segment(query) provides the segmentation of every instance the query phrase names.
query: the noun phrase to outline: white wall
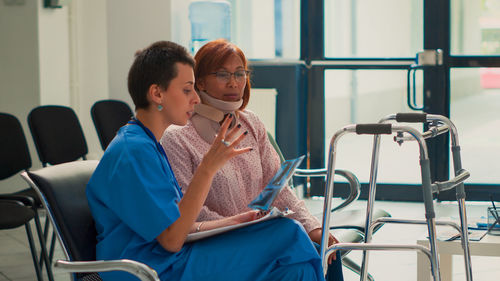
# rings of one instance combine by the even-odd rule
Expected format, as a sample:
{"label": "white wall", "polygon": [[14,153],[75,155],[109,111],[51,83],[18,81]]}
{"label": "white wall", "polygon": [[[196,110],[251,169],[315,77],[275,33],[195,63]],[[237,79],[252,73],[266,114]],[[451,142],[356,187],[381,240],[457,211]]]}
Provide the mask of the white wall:
{"label": "white wall", "polygon": [[[106,21],[106,2],[98,0],[72,1],[69,6],[57,9],[43,8],[43,0],[11,1],[15,5],[6,5],[4,1],[0,1],[0,111],[15,115],[22,123],[29,146],[34,169],[41,167],[26,120],[27,116],[31,109],[42,104],[54,104],[70,106],[75,110],[82,124],[89,148],[89,158],[98,159],[102,153],[90,115],[90,107],[96,100],[108,98],[108,81]],[[8,192],[28,187],[17,175],[9,179],[0,182],[0,191]]]}
{"label": "white wall", "polygon": [[69,7],[69,35],[70,80],[71,106],[77,113],[83,128],[89,149],[88,159],[99,159],[103,154],[90,114],[90,108],[96,101],[109,98],[108,67],[107,53],[108,53],[106,12],[107,8],[106,1],[98,0],[87,0],[83,1],[72,1]]}
{"label": "white wall", "polygon": [[68,6],[56,9],[43,8],[43,1],[37,1],[38,5],[38,40],[39,64],[40,86],[40,100],[42,105],[46,105],[55,104],[59,105],[70,106],[69,67],[70,69],[69,54],[68,14]]}
{"label": "white wall", "polygon": [[[40,88],[40,84],[38,68],[38,38],[37,23],[38,19],[37,10],[37,2],[33,1],[26,1],[24,5],[6,5],[4,1],[0,1],[0,111],[14,115],[20,120],[23,126],[25,134],[30,145],[30,151],[35,167],[40,165],[32,141],[26,121],[26,117],[31,109],[40,104],[39,94]],[[27,185],[17,176],[0,182],[0,192],[8,192],[27,187]]]}
{"label": "white wall", "polygon": [[134,53],[138,50],[146,47],[153,42],[160,40],[168,40],[171,38],[170,25],[170,1],[166,0],[149,0],[139,1],[107,0],[107,27],[108,49],[109,85],[109,97],[126,101],[132,105],[127,88],[127,74],[134,57]]}

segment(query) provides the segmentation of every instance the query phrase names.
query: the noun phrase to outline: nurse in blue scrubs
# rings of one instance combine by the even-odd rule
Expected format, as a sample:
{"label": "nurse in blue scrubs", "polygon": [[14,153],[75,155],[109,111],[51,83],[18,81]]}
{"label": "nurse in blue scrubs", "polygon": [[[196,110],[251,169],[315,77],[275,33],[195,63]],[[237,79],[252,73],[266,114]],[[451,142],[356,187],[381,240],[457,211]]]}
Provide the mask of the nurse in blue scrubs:
{"label": "nurse in blue scrubs", "polygon": [[[287,218],[275,219],[191,243],[184,243],[189,233],[250,221],[259,218],[259,212],[252,211],[215,221],[195,222],[209,190],[214,174],[232,157],[250,151],[250,147],[239,149],[233,148],[247,135],[238,133],[236,129],[228,131],[230,116],[224,121],[211,147],[196,170],[187,192],[183,196],[162,147],[158,142],[166,128],[171,125],[185,125],[199,99],[194,89],[193,59],[184,48],[172,42],[159,41],[137,52],[128,76],[128,89],[136,108],[136,117],[120,129],[115,138],[108,147],[88,184],[87,197],[96,225],[98,235],[97,259],[107,260],[118,259],[132,259],[145,263],[157,271],[162,280],[324,280],[320,258],[311,241],[301,225]],[[123,272],[101,273],[104,280],[137,280],[133,276]],[[235,140],[227,143],[225,138]]]}

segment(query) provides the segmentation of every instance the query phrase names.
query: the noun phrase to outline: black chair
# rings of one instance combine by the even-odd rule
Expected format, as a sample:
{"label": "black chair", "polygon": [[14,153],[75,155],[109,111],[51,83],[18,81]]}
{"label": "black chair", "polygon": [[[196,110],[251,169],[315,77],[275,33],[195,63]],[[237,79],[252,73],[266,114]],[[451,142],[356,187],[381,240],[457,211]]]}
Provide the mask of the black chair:
{"label": "black chair", "polygon": [[156,272],[144,264],[130,260],[96,261],[96,232],[93,218],[85,194],[86,185],[99,161],[92,160],[90,161],[78,161],[47,167],[37,171],[22,172],[21,176],[35,189],[42,199],[43,204],[54,227],[67,261],[56,260],[55,266],[67,272],[80,272],[74,276],[76,280],[101,280],[100,276],[94,272],[113,271],[117,270],[126,271],[137,276],[141,280],[159,281]]}
{"label": "black chair", "polygon": [[82,158],[85,159],[88,150],[86,141],[80,123],[76,114],[71,108],[63,106],[47,105],[49,106],[41,106],[37,107],[30,112],[28,116],[28,123],[40,160],[45,168],[46,164],[54,165],[69,162]]}
{"label": "black chair", "polygon": [[[64,106],[48,105],[34,108],[28,115],[28,123],[37,151],[40,160],[43,166],[52,165],[74,161],[80,158],[85,160],[88,149],[84,134],[77,116],[71,108]],[[55,247],[55,235],[53,234],[51,240],[49,254],[49,261],[52,261]],[[45,237],[47,236],[49,224],[46,222],[44,230]]]}
{"label": "black chair", "polygon": [[[10,229],[25,226],[31,253],[33,259],[35,270],[38,280],[42,280],[41,260],[48,261],[45,245],[45,240],[42,236],[41,227],[37,209],[40,206],[41,202],[35,191],[31,187],[18,192],[9,194],[0,194],[0,229]],[[23,170],[27,171],[32,164],[25,136],[21,125],[19,121],[15,116],[4,113],[0,113],[0,128],[3,134],[0,140],[0,173],[0,181],[9,178]],[[38,259],[30,224],[31,219],[34,219],[38,237],[40,241],[41,251],[41,255]],[[51,269],[46,262],[47,275],[50,280],[54,280]]]}
{"label": "black chair", "polygon": [[[32,165],[31,159],[25,135],[19,121],[15,116],[5,113],[0,113],[0,127],[5,136],[0,139],[0,150],[2,157],[0,160],[0,179],[5,179],[23,170],[28,170]],[[37,194],[32,188],[26,188],[22,190],[14,193],[15,195],[31,197],[35,202],[36,206],[40,208],[42,206]]]}
{"label": "black chair", "polygon": [[133,116],[133,112],[126,102],[115,100],[102,100],[96,102],[91,109],[91,114],[100,142],[102,149],[105,150],[116,134],[120,127],[126,124]]}

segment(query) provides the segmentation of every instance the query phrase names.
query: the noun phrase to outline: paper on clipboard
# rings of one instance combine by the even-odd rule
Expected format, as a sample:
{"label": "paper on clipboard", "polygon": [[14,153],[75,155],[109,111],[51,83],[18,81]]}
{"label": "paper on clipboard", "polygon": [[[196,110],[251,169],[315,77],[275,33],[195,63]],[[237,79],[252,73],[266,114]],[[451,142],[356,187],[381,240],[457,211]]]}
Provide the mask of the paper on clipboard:
{"label": "paper on clipboard", "polygon": [[206,238],[223,233],[250,225],[258,223],[272,219],[280,217],[284,217],[289,215],[293,213],[290,209],[283,212],[279,210],[274,206],[273,209],[266,215],[259,219],[239,224],[228,226],[218,228],[210,230],[204,231],[188,234],[188,235],[185,241],[186,243],[195,241]]}

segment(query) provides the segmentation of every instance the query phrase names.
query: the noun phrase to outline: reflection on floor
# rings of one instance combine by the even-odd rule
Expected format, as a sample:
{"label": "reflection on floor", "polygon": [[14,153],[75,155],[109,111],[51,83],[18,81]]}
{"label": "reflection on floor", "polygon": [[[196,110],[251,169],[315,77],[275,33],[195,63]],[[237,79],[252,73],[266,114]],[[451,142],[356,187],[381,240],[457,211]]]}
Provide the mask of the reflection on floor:
{"label": "reflection on floor", "polygon": [[[30,281],[36,279],[25,233],[23,228],[11,230],[0,231],[0,281],[8,280],[17,281]],[[416,254],[412,252],[372,252],[370,256],[370,262],[369,271],[376,280],[385,281],[398,280],[416,281]],[[424,226],[410,226],[384,225],[374,237],[374,242],[383,243],[414,243],[418,239],[425,237],[426,230]],[[475,281],[484,281],[497,280],[500,275],[500,258],[473,256],[472,262]],[[423,205],[419,203],[385,202],[376,202],[376,207],[385,209],[398,218],[423,218]],[[457,204],[444,202],[436,204],[436,212],[438,217],[457,217]],[[486,215],[487,203],[468,203],[467,211],[470,218]],[[463,257],[454,257],[453,280],[465,280],[463,264]],[[320,214],[322,210],[322,201],[309,199],[305,202],[313,214]],[[70,281],[69,274],[55,271],[55,280],[60,281]],[[359,276],[345,269],[345,281],[359,280]],[[357,262],[361,260],[361,252],[350,252],[350,257]],[[353,208],[365,208],[366,201],[360,201],[354,204]],[[61,250],[57,248],[56,258],[62,258]],[[332,216],[332,220],[336,217]]]}

